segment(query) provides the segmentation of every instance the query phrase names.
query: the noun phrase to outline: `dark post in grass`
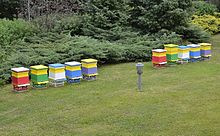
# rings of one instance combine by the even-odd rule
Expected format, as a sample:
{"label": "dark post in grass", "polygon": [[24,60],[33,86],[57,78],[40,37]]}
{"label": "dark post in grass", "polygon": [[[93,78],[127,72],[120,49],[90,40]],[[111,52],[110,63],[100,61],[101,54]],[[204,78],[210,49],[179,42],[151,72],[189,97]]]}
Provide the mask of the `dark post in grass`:
{"label": "dark post in grass", "polygon": [[138,81],[137,84],[138,82],[138,87],[139,91],[142,91],[142,78],[143,68],[144,64],[140,63],[137,63],[136,65],[138,77]]}

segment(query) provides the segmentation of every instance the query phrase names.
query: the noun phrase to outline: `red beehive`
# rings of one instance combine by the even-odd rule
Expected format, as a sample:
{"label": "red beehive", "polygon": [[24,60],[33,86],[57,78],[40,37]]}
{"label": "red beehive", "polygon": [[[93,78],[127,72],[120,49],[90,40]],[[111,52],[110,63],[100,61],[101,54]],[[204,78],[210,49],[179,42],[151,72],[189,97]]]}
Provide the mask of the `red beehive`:
{"label": "red beehive", "polygon": [[16,86],[23,85],[28,85],[29,83],[29,69],[22,67],[18,67],[20,68],[14,68],[10,69],[12,70],[12,75],[11,80],[12,78],[12,84]]}
{"label": "red beehive", "polygon": [[166,52],[166,50],[162,49],[154,49],[156,50],[152,50],[152,63],[155,64],[163,64],[167,63]]}

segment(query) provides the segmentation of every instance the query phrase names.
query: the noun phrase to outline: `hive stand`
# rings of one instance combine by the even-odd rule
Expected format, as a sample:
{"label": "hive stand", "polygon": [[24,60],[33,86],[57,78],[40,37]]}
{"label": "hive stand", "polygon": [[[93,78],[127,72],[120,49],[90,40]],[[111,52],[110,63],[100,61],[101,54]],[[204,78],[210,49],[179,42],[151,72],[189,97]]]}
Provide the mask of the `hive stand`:
{"label": "hive stand", "polygon": [[31,84],[28,84],[24,85],[13,85],[13,91],[16,92],[20,93],[21,92],[25,92],[29,89],[29,85]]}
{"label": "hive stand", "polygon": [[57,87],[65,86],[63,85],[65,84],[64,80],[50,80],[50,86]]}
{"label": "hive stand", "polygon": [[74,78],[67,78],[67,83],[71,84],[76,83],[80,83],[82,78],[83,77],[78,77]]}
{"label": "hive stand", "polygon": [[211,56],[202,56],[201,60],[204,61],[210,60],[211,58]]}
{"label": "hive stand", "polygon": [[177,62],[177,64],[185,64],[189,63],[189,59],[179,59]]}
{"label": "hive stand", "polygon": [[189,62],[198,62],[202,60],[202,58],[200,57],[198,58],[190,58]]}
{"label": "hive stand", "polygon": [[36,89],[41,89],[48,88],[48,85],[49,81],[45,82],[39,83],[32,82],[32,87]]}
{"label": "hive stand", "polygon": [[167,63],[157,63],[159,64],[153,63],[153,68],[162,68],[167,67]]}
{"label": "hive stand", "polygon": [[92,74],[90,75],[83,75],[83,79],[87,81],[92,81],[97,80],[97,74]]}

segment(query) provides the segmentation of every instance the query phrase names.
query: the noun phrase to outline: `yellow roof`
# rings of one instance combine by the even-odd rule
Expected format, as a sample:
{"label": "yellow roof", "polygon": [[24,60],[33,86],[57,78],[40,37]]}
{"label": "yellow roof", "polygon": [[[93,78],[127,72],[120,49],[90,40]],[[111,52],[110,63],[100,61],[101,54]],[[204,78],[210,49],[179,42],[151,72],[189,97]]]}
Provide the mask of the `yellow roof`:
{"label": "yellow roof", "polygon": [[171,48],[178,47],[178,45],[174,44],[165,44],[164,47],[170,47]]}
{"label": "yellow roof", "polygon": [[35,66],[31,66],[31,69],[36,69],[37,70],[44,69],[48,69],[48,67],[43,65],[37,65]]}
{"label": "yellow roof", "polygon": [[207,43],[201,43],[198,45],[203,46],[211,46],[213,44]]}
{"label": "yellow roof", "polygon": [[88,63],[97,63],[97,60],[95,59],[84,59],[82,60],[81,61],[81,62]]}

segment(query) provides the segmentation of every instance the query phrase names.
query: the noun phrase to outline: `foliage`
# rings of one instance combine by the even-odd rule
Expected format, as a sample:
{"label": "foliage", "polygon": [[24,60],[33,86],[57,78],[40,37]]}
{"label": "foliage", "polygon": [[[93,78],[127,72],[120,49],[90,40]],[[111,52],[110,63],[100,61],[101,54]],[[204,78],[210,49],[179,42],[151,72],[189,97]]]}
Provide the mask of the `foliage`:
{"label": "foliage", "polygon": [[220,11],[220,1],[218,0],[208,0],[210,3],[215,4],[218,8]]}
{"label": "foliage", "polygon": [[113,42],[105,41],[101,41],[88,37],[82,36],[78,36],[72,37],[68,35],[59,34],[53,33],[43,33],[36,36],[32,36],[26,37],[22,40],[19,40],[14,43],[13,50],[8,52],[7,57],[0,65],[0,79],[3,81],[8,81],[10,74],[10,67],[24,66],[28,67],[32,65],[40,64],[44,64],[57,63],[57,62],[62,63],[75,60],[79,61],[84,58],[96,58],[101,63],[116,63],[134,61],[138,60],[145,61],[151,59],[151,51],[153,48],[157,48],[161,47],[164,43],[169,43],[173,42],[178,43],[180,39],[179,36],[174,33],[157,36],[149,36],[147,35],[136,38],[128,39],[121,41]]}
{"label": "foliage", "polygon": [[127,25],[127,20],[129,16],[128,13],[129,5],[128,7],[127,1],[123,0],[107,0],[109,1],[103,0],[91,0],[91,1],[87,3],[85,7],[86,13],[86,15],[84,15],[82,25],[83,23],[82,31],[84,36],[90,36],[97,39],[101,39],[106,40],[113,41],[121,39],[122,36],[125,31],[126,34],[129,27],[125,26]]}
{"label": "foliage", "polygon": [[1,0],[0,3],[0,18],[5,18],[12,19],[16,17],[18,17],[18,15],[20,4],[20,0]]}
{"label": "foliage", "polygon": [[206,32],[202,29],[196,25],[190,24],[186,27],[180,27],[175,30],[179,32],[177,33],[183,36],[181,37],[185,40],[188,40],[190,42],[195,43],[208,42],[211,36],[210,34]]}
{"label": "foliage", "polygon": [[220,18],[210,15],[206,15],[200,16],[194,15],[192,21],[192,23],[200,27],[206,31],[212,33],[210,34],[214,34],[220,32]]}
{"label": "foliage", "polygon": [[144,0],[146,1],[140,0],[131,0],[130,5],[132,7],[130,11],[130,16],[129,21],[132,26],[133,27],[144,33],[154,33],[160,31],[161,29],[174,30],[176,27],[181,26],[185,26],[189,20],[191,8],[192,3],[191,0],[171,0],[173,1],[167,0],[160,1],[152,0]]}
{"label": "foliage", "polygon": [[214,13],[218,11],[217,7],[214,5],[210,3],[203,1],[195,1],[194,0],[193,5],[195,12],[196,15],[203,15],[207,14],[210,15],[214,15]]}
{"label": "foliage", "polygon": [[10,45],[13,41],[15,41],[19,39],[21,39],[26,36],[35,35],[33,34],[37,31],[36,27],[31,24],[30,23],[20,19],[16,20],[12,20],[0,19],[0,47],[4,47],[3,48]]}

